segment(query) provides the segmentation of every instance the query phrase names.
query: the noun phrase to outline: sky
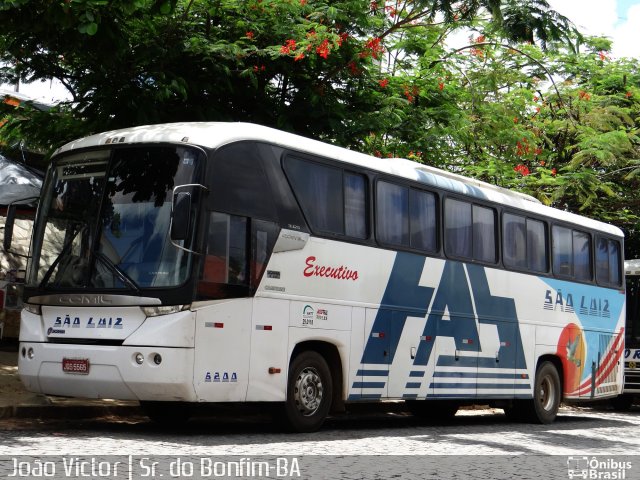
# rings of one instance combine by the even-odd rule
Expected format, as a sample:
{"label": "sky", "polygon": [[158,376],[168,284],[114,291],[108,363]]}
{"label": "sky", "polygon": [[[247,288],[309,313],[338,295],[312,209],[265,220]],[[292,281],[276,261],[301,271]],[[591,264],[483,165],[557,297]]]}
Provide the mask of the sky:
{"label": "sky", "polygon": [[613,41],[612,55],[616,58],[629,57],[640,58],[640,7],[640,0],[549,0],[550,5],[557,11],[573,21],[581,32],[588,35],[596,35],[610,37]]}
{"label": "sky", "polygon": [[[548,0],[551,7],[574,22],[581,32],[588,35],[597,35],[609,37],[613,40],[612,56],[615,58],[626,57],[640,58],[640,0]],[[38,82],[33,84],[20,86],[20,92],[41,101],[51,103],[68,98],[66,91],[61,85],[54,82]],[[3,85],[4,89],[12,89],[12,87]]]}

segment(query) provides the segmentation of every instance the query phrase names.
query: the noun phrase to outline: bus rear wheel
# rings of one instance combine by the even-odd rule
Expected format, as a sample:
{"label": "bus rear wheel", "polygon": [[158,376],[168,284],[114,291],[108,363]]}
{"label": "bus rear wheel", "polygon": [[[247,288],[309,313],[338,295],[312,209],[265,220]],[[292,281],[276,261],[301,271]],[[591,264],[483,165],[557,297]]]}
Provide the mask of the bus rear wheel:
{"label": "bus rear wheel", "polygon": [[318,430],[324,422],[329,412],[331,405],[333,390],[331,373],[326,361],[320,354],[314,351],[304,351],[295,357],[290,365],[286,401],[284,407],[283,419],[289,430],[297,432],[312,432]]}
{"label": "bus rear wheel", "polygon": [[532,423],[548,424],[553,422],[557,415],[561,399],[561,384],[559,375],[555,366],[552,362],[546,361],[541,363],[536,372],[533,396],[534,398],[523,403],[522,419]]}

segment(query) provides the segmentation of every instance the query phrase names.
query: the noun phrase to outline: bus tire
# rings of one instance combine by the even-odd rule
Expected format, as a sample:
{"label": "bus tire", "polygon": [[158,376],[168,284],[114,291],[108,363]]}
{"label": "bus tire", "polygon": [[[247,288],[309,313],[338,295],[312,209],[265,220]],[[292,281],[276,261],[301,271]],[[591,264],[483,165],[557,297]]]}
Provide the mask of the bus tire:
{"label": "bus tire", "polygon": [[557,415],[561,399],[561,384],[559,375],[557,369],[553,363],[548,360],[540,364],[536,372],[533,395],[533,399],[526,401],[523,406],[522,419],[532,423],[549,424],[553,422]]}
{"label": "bus tire", "polygon": [[454,417],[460,407],[457,403],[449,401],[431,400],[404,400],[407,408],[411,414],[417,417],[428,420],[434,420],[445,421]]}
{"label": "bus tire", "polygon": [[178,426],[187,422],[192,414],[192,405],[185,402],[159,401],[140,401],[141,408],[145,414],[151,421],[160,425],[171,426]]}
{"label": "bus tire", "polygon": [[331,372],[325,359],[318,353],[314,351],[305,351],[297,355],[290,364],[288,380],[286,401],[284,405],[283,420],[288,430],[301,433],[317,431],[323,424],[331,408],[333,389]]}

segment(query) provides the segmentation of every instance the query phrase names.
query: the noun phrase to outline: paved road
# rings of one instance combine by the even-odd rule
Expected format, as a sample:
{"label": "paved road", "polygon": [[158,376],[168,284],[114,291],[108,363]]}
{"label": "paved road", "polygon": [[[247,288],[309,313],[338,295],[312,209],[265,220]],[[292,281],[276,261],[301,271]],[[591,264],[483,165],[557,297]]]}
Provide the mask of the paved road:
{"label": "paved road", "polygon": [[513,455],[528,454],[581,455],[602,454],[615,455],[640,454],[640,409],[627,413],[586,409],[563,409],[553,425],[516,424],[508,422],[499,410],[462,411],[450,422],[438,425],[428,424],[402,413],[379,413],[340,416],[329,420],[320,432],[309,434],[289,434],[280,432],[267,419],[253,416],[244,417],[198,418],[179,428],[165,428],[150,423],[144,418],[107,418],[81,421],[61,420],[31,420],[11,419],[0,421],[0,455],[71,455],[81,453],[93,455],[119,454],[194,455],[318,455],[447,455],[454,452],[461,455]]}
{"label": "paved road", "polygon": [[[144,418],[106,418],[82,421],[56,420],[39,421],[11,419],[0,422],[0,455],[8,456],[23,455],[95,455],[180,456],[292,456],[305,459],[315,455],[339,456],[336,465],[349,456],[391,455],[410,456],[408,460],[386,461],[383,478],[391,478],[390,469],[404,467],[418,456],[455,455],[448,460],[464,457],[448,467],[447,473],[457,472],[454,476],[443,475],[442,471],[428,473],[423,470],[414,478],[468,478],[473,470],[467,463],[481,467],[472,478],[567,478],[567,457],[572,456],[605,459],[613,458],[632,461],[636,468],[625,472],[625,478],[640,478],[640,457],[631,457],[640,454],[640,410],[637,406],[635,411],[624,413],[579,408],[563,409],[553,425],[534,425],[509,423],[499,410],[462,411],[449,423],[436,425],[421,423],[409,415],[398,413],[351,414],[330,419],[321,431],[311,434],[288,434],[279,432],[266,418],[253,416],[237,418],[226,414],[216,418],[197,418],[181,428],[163,428],[150,423]],[[491,459],[492,465],[502,458],[507,467],[487,473],[486,459]],[[353,476],[333,473],[321,478],[379,478],[362,474]],[[371,468],[373,457],[363,457],[364,468]],[[553,465],[539,459],[555,454]],[[528,459],[533,460],[524,474],[522,466]],[[354,467],[343,467],[342,472],[351,471]],[[468,462],[470,458],[486,460]]]}

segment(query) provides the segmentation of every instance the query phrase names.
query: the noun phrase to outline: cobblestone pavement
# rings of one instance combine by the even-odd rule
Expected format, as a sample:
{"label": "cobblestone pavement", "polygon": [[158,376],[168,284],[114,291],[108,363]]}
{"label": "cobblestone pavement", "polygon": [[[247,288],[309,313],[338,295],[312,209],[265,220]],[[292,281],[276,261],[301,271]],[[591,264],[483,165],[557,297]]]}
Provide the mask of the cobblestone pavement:
{"label": "cobblestone pavement", "polygon": [[628,413],[582,408],[564,408],[554,424],[548,425],[512,424],[497,410],[463,410],[450,422],[438,425],[428,424],[402,413],[381,413],[344,415],[329,419],[321,431],[310,434],[290,434],[279,432],[267,417],[252,416],[197,418],[178,428],[163,427],[150,423],[144,417],[124,418],[104,418],[89,420],[57,420],[7,419],[0,421],[0,455],[171,455],[452,455],[621,455],[640,454],[640,408]]}
{"label": "cobblestone pavement", "polygon": [[[101,462],[108,466],[118,463],[128,469],[127,476],[120,472],[117,476],[93,475],[104,478],[282,478],[377,480],[393,478],[412,479],[477,479],[484,480],[592,478],[640,479],[640,447],[640,408],[628,413],[582,408],[564,408],[553,425],[533,425],[508,422],[500,410],[461,410],[452,421],[436,425],[424,423],[409,415],[399,412],[384,412],[347,414],[330,418],[321,431],[311,434],[289,434],[280,432],[267,416],[222,414],[216,417],[197,418],[178,428],[161,427],[140,416],[72,420],[67,418],[46,420],[11,418],[0,420],[0,478],[16,477],[16,462],[21,462],[31,479],[34,462],[57,463],[56,478],[84,478],[64,471],[70,461]],[[252,464],[270,464],[274,468],[266,475],[246,474]],[[300,474],[280,475],[275,468],[281,462],[299,468]],[[589,470],[571,470],[576,462],[597,467]]]}

